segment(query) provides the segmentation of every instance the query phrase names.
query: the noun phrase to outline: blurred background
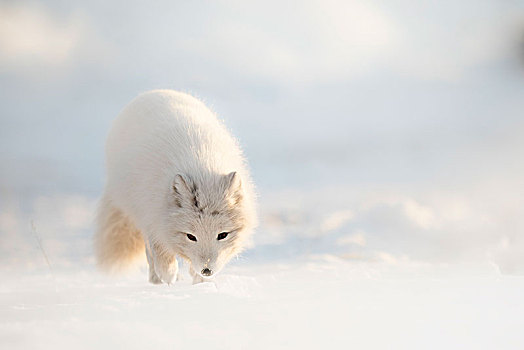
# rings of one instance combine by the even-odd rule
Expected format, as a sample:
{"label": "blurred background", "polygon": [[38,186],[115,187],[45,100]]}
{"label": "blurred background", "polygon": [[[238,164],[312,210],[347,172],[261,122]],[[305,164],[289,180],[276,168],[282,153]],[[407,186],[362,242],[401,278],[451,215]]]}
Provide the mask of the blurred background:
{"label": "blurred background", "polygon": [[0,1],[0,261],[2,270],[47,268],[40,244],[53,267],[93,267],[91,243],[95,205],[104,183],[104,142],[113,119],[137,94],[151,89],[168,88],[188,92],[202,99],[222,118],[243,146],[259,191],[261,224],[255,237],[255,248],[245,253],[242,259],[261,262],[318,255],[368,261],[437,263],[490,263],[504,273],[524,274],[524,2],[515,0],[450,1],[428,2],[400,0],[342,1],[156,1],[17,1]]}

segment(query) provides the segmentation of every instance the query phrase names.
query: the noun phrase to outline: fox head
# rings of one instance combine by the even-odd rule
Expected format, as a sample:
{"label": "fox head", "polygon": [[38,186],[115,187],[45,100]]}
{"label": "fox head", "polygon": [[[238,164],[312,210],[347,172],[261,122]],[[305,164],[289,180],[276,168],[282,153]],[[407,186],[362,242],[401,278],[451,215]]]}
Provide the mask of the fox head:
{"label": "fox head", "polygon": [[249,215],[244,209],[244,194],[240,178],[236,172],[232,172],[226,175],[218,175],[202,178],[193,177],[183,174],[176,175],[172,184],[170,196],[170,218],[166,236],[167,249],[189,261],[194,272],[203,277],[210,277],[218,273],[229,260],[241,251],[250,229]]}

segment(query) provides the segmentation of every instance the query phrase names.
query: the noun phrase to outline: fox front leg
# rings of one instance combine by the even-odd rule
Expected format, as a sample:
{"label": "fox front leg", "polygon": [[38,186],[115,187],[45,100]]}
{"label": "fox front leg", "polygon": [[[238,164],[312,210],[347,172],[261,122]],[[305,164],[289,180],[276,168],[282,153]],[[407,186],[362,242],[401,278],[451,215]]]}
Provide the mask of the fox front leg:
{"label": "fox front leg", "polygon": [[161,284],[162,282],[170,284],[178,273],[178,263],[174,255],[167,253],[156,244],[148,242],[146,242],[146,254],[149,267],[149,282],[155,284]]}
{"label": "fox front leg", "polygon": [[193,284],[196,284],[201,283],[205,281],[202,276],[201,276],[195,272],[192,266],[190,266],[189,270],[191,277],[192,275],[193,280]]}
{"label": "fox front leg", "polygon": [[153,253],[150,246],[149,242],[145,239],[146,254],[149,270],[149,282],[153,284],[161,284],[162,282],[159,276],[156,274]]}
{"label": "fox front leg", "polygon": [[149,282],[153,284],[160,284],[163,282],[160,278],[156,273],[155,269],[154,260],[153,256],[148,244],[146,244],[146,255],[149,268]]}

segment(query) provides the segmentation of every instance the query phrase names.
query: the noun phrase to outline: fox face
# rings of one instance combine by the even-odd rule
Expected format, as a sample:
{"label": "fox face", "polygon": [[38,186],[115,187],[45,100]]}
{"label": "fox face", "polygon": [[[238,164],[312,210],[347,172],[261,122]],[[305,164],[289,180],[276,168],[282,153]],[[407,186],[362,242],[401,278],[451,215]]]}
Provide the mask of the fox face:
{"label": "fox face", "polygon": [[195,273],[203,277],[211,277],[220,271],[227,262],[241,250],[245,239],[246,218],[243,212],[243,198],[241,180],[235,171],[229,174],[214,176],[205,180],[193,178],[182,174],[175,175],[170,196],[170,218],[167,230],[167,249],[191,262],[191,266]]}

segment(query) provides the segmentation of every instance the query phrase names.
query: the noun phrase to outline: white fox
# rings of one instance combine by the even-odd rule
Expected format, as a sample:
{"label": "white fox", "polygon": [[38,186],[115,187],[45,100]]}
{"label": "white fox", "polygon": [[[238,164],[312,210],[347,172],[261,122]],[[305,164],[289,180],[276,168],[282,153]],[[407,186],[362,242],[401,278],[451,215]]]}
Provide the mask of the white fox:
{"label": "white fox", "polygon": [[178,270],[177,255],[189,262],[194,284],[217,274],[231,258],[240,252],[249,240],[250,235],[256,224],[255,197],[253,185],[239,145],[213,113],[202,102],[187,94],[170,90],[156,90],[139,95],[121,113],[115,121],[108,137],[106,148],[107,181],[97,217],[97,231],[95,235],[95,248],[98,264],[104,268],[114,270],[129,265],[145,251],[149,267],[149,282],[154,283],[170,283],[176,278]]}

